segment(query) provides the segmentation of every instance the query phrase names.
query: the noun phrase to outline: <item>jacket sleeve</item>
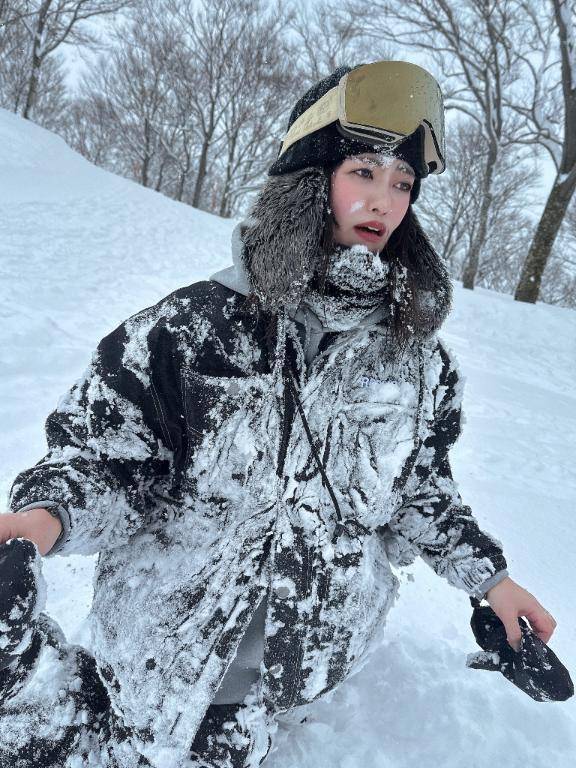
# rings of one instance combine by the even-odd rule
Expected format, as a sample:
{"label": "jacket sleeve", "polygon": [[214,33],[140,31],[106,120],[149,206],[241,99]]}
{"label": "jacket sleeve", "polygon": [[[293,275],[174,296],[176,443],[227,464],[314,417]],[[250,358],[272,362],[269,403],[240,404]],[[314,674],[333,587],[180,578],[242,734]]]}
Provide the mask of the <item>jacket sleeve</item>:
{"label": "jacket sleeve", "polygon": [[430,431],[420,448],[408,478],[400,507],[382,533],[391,561],[398,566],[412,562],[418,554],[440,575],[452,585],[478,598],[507,575],[506,564],[501,543],[491,535],[481,530],[469,507],[463,503],[452,476],[448,454],[461,432],[462,381],[456,367],[445,349],[439,344],[438,349],[442,364],[439,380],[434,393],[435,408]]}
{"label": "jacket sleeve", "polygon": [[49,554],[91,554],[123,544],[158,508],[170,478],[173,459],[173,437],[166,420],[161,391],[168,380],[167,335],[150,309],[131,317],[100,342],[87,369],[46,420],[47,455],[36,464],[20,473],[13,482],[9,497],[9,507],[12,512],[43,506],[62,520],[63,532]]}

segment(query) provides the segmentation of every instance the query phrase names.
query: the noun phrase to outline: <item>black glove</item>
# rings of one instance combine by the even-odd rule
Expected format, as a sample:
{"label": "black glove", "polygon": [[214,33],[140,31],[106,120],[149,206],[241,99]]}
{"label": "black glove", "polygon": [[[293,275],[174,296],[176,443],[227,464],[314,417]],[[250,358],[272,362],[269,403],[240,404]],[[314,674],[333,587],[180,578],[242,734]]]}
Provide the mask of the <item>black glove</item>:
{"label": "black glove", "polygon": [[35,545],[31,541],[23,539],[13,539],[0,546],[0,700],[4,700],[15,693],[24,683],[35,666],[43,644],[43,636],[37,627],[37,620],[45,600],[45,589],[40,567],[41,558]]}
{"label": "black glove", "polygon": [[477,599],[471,597],[471,602],[474,608],[471,620],[471,626],[477,643],[484,650],[468,656],[466,664],[469,668],[501,672],[506,678],[536,701],[565,701],[574,694],[574,687],[568,671],[549,647],[534,634],[523,617],[518,619],[522,634],[520,647],[517,652],[509,645],[504,625],[490,606],[481,606]]}

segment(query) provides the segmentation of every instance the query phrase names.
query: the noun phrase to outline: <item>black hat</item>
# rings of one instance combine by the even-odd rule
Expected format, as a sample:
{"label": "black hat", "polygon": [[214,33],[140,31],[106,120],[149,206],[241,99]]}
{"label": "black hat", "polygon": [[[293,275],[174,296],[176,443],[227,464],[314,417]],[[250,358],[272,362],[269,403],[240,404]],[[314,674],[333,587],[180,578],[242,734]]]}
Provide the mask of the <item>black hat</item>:
{"label": "black hat", "polygon": [[[336,123],[332,124],[303,137],[290,146],[282,156],[278,158],[269,169],[269,175],[275,176],[314,166],[330,167],[336,165],[347,157],[365,152],[378,152],[380,146],[341,134]],[[410,202],[414,203],[419,195],[421,179],[428,175],[428,168],[424,160],[424,131],[420,126],[416,131],[404,140],[394,151],[394,155],[407,161],[415,171],[416,175],[410,195]],[[331,89],[337,85],[342,77],[354,68],[341,66],[329,76],[320,81],[306,92],[293,108],[286,131],[310,107]],[[386,153],[390,151],[387,146]]]}
{"label": "black hat", "polygon": [[466,663],[469,668],[501,672],[506,678],[533,699],[540,702],[551,701],[565,701],[573,695],[574,687],[568,671],[550,648],[533,632],[523,618],[517,618],[522,632],[520,649],[516,652],[508,642],[504,625],[490,606],[481,606],[477,598],[469,598],[474,608],[471,620],[471,626],[477,643],[484,651],[469,655]]}

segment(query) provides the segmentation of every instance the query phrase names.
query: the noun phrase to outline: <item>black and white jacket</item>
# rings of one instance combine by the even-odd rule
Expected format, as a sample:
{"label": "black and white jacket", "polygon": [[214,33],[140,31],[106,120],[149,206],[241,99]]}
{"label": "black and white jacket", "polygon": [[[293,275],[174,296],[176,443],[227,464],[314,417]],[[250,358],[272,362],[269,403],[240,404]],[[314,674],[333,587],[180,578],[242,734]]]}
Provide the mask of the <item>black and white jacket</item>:
{"label": "black and white jacket", "polygon": [[[15,478],[9,504],[13,512],[28,506],[56,506],[65,528],[53,554],[98,554],[92,612],[95,656],[121,731],[154,766],[184,766],[192,739],[259,604],[267,599],[264,666],[257,693],[263,711],[274,714],[314,700],[344,680],[380,638],[384,619],[398,592],[398,580],[390,566],[407,564],[420,554],[441,577],[470,595],[480,594],[507,568],[499,541],[480,530],[469,508],[463,504],[450,471],[448,452],[460,433],[462,386],[455,361],[437,336],[438,323],[409,343],[400,356],[391,353],[390,329],[383,323],[323,336],[316,356],[307,366],[298,323],[284,312],[276,324],[275,347],[268,338],[271,316],[248,302],[243,294],[211,279],[185,287],[128,319],[100,342],[89,367],[46,420],[48,455]],[[286,375],[290,365],[308,427],[325,471],[321,475]]]}

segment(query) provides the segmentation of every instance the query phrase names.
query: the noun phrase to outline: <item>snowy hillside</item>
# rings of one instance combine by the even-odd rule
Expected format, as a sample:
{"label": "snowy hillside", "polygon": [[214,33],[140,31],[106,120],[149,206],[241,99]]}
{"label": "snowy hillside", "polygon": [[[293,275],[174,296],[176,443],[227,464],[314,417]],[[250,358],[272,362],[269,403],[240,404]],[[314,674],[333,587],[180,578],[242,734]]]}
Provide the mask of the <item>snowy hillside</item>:
{"label": "snowy hillside", "polygon": [[[0,109],[0,507],[4,510],[9,487],[17,472],[38,460],[44,453],[43,421],[60,397],[82,373],[97,342],[127,316],[155,302],[173,289],[204,278],[229,262],[229,240],[233,223],[192,209],[91,166],[55,136]],[[504,296],[483,290],[467,292],[456,286],[454,309],[441,335],[458,356],[466,381],[464,435],[453,452],[453,470],[464,498],[485,528],[502,540],[511,576],[535,595],[559,622],[551,646],[576,676],[576,601],[574,597],[576,534],[576,312],[542,305],[521,305]],[[477,649],[468,623],[471,610],[467,596],[440,579],[422,562],[400,572],[401,598],[389,616],[386,640],[365,668],[327,700],[313,705],[304,725],[285,723],[276,742],[280,748],[265,761],[268,768],[489,768],[570,768],[576,753],[576,702],[536,704],[499,675],[465,668],[466,654]],[[89,642],[85,619],[90,603],[92,559],[73,557],[45,560],[50,611],[74,642]]]}

